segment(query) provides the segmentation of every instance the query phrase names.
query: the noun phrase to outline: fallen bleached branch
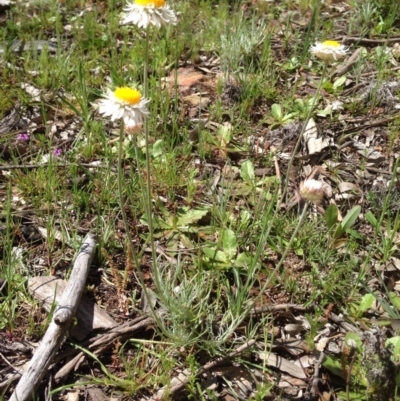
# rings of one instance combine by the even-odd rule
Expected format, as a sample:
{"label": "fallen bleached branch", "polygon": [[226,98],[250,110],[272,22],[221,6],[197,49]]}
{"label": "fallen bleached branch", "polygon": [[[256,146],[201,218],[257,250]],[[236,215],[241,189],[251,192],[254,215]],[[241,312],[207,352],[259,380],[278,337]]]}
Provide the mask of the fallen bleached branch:
{"label": "fallen bleached branch", "polygon": [[84,290],[89,270],[94,254],[96,242],[94,236],[88,234],[85,239],[76,258],[68,284],[55,311],[51,322],[41,342],[23,375],[9,401],[27,401],[33,397],[37,386],[45,374],[54,357],[66,336],[78,308],[82,294]]}

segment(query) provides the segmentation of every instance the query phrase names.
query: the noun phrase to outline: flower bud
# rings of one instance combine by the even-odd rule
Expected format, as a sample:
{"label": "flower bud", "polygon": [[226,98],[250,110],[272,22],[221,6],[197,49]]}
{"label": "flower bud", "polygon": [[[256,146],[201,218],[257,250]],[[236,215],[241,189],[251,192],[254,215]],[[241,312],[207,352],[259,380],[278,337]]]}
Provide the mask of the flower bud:
{"label": "flower bud", "polygon": [[323,186],[322,182],[313,179],[309,179],[304,181],[300,184],[300,194],[303,199],[308,202],[313,202],[319,204],[322,200],[324,196],[324,193]]}
{"label": "flower bud", "polygon": [[392,48],[392,54],[396,59],[400,59],[400,43],[395,43]]}

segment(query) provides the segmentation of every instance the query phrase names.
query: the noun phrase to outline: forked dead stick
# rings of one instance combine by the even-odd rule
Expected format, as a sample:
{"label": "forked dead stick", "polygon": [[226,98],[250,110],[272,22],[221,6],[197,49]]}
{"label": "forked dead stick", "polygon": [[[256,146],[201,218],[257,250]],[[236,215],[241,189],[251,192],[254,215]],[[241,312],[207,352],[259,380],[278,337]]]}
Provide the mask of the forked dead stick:
{"label": "forked dead stick", "polygon": [[96,242],[94,236],[88,234],[85,239],[76,258],[69,281],[60,301],[56,308],[51,322],[41,342],[11,397],[9,401],[27,401],[32,398],[38,385],[45,374],[60,346],[67,335],[69,327],[73,320],[80,302],[81,296],[85,287],[89,270],[94,254]]}

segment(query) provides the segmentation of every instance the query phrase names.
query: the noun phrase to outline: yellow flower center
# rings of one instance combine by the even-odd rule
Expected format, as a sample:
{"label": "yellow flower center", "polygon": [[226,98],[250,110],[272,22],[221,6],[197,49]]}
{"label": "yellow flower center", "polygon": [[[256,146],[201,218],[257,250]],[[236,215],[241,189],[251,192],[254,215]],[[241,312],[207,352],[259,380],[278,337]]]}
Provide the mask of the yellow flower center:
{"label": "yellow flower center", "polygon": [[336,41],[331,40],[327,40],[322,43],[322,44],[329,47],[333,47],[335,48],[340,47],[340,43]]}
{"label": "yellow flower center", "polygon": [[118,87],[114,92],[115,97],[120,100],[132,105],[139,103],[141,99],[141,95],[138,91],[131,88],[125,87]]}
{"label": "yellow flower center", "polygon": [[135,0],[135,3],[140,6],[154,6],[157,8],[165,6],[165,0]]}

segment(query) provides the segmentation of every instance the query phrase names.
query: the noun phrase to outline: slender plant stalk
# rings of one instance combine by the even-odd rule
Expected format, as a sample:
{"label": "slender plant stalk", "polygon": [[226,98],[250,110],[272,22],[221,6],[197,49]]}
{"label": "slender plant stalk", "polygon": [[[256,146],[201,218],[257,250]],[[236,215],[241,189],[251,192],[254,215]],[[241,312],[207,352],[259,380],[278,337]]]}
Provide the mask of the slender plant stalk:
{"label": "slender plant stalk", "polygon": [[[159,328],[166,334],[163,324],[159,316],[156,312],[152,305],[152,298],[145,284],[142,273],[139,268],[137,272],[140,284],[142,288],[149,307],[150,312],[157,323]],[[140,166],[139,151],[136,136],[134,136],[134,145],[136,162],[139,170]],[[140,173],[139,174],[139,182],[140,188],[142,193],[145,194],[144,182]],[[155,276],[157,278],[159,277],[155,258],[153,260],[154,266],[154,271],[156,271]],[[147,211],[147,206],[145,206],[146,210],[146,215],[149,221],[149,215]],[[163,300],[163,294],[159,293],[161,300]],[[157,286],[159,284],[157,281]]]}
{"label": "slender plant stalk", "polygon": [[280,208],[280,204],[285,198],[287,191],[288,185],[290,178],[290,173],[294,160],[296,154],[298,150],[307,126],[313,112],[319,95],[321,91],[324,79],[326,75],[327,67],[327,63],[324,63],[324,67],[318,87],[314,98],[312,104],[309,109],[307,113],[306,119],[304,123],[300,134],[293,150],[292,155],[289,162],[287,171],[284,189],[281,197],[279,202],[278,200],[278,211]]}
{"label": "slender plant stalk", "polygon": [[[145,144],[146,162],[147,184],[147,191],[145,204],[150,238],[150,245],[152,253],[153,271],[156,283],[159,288],[160,280],[159,274],[157,266],[157,257],[154,238],[153,225],[152,202],[151,179],[150,157],[149,146],[149,128],[148,119],[146,118],[144,122],[145,134]],[[146,32],[145,48],[144,57],[144,76],[143,80],[144,90],[144,97],[148,99],[148,75],[149,53],[149,42],[150,30],[148,26]]]}
{"label": "slender plant stalk", "polygon": [[[118,192],[121,212],[124,224],[126,234],[127,242],[128,252],[132,257],[137,269],[139,265],[137,255],[133,247],[132,242],[132,238],[130,233],[130,229],[124,207],[125,201],[123,194],[123,173],[122,162],[123,144],[125,129],[124,121],[121,119],[120,133],[118,147],[118,164],[117,168],[118,184]],[[122,287],[125,288],[126,284],[126,276]],[[134,272],[135,276],[137,274]]]}

